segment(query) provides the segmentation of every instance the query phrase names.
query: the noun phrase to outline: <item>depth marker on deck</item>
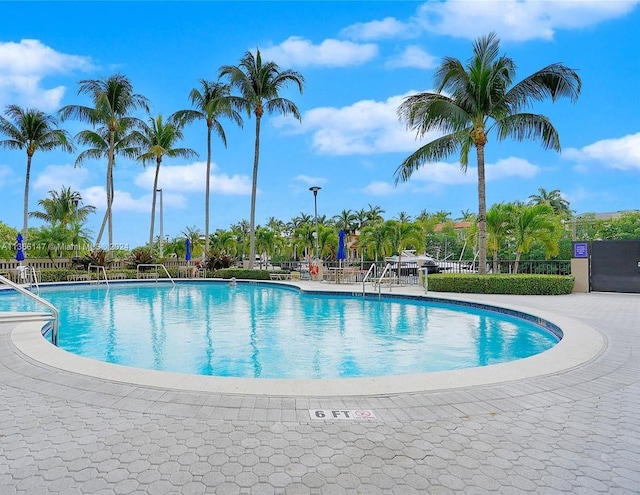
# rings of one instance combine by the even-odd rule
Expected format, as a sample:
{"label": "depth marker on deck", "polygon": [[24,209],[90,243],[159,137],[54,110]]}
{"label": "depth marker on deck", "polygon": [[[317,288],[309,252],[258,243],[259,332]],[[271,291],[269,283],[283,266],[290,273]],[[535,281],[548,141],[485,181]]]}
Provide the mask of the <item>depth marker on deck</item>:
{"label": "depth marker on deck", "polygon": [[371,410],[322,410],[310,409],[309,412],[311,420],[373,420],[377,419],[373,411]]}

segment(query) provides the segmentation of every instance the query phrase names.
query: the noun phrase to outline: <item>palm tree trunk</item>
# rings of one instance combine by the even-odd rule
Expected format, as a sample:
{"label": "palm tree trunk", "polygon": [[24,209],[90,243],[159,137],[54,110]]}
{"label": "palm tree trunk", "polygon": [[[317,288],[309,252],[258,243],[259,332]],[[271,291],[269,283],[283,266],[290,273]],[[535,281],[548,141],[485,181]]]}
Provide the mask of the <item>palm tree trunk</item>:
{"label": "palm tree trunk", "polygon": [[27,244],[28,222],[28,205],[30,177],[30,173],[32,156],[28,151],[27,156],[27,163],[25,179],[24,204],[23,202],[23,230],[22,235],[23,239],[22,243],[22,247],[25,257],[27,254],[27,250],[26,248]]}
{"label": "palm tree trunk", "polygon": [[151,219],[150,224],[149,247],[149,251],[152,252],[153,248],[154,227],[155,219],[156,198],[156,194],[158,183],[159,172],[162,158],[158,157],[156,160],[156,167],[154,179],[154,184],[153,189],[152,200]]}
{"label": "palm tree trunk", "polygon": [[521,253],[520,251],[516,251],[516,256],[514,266],[514,274],[517,274],[519,269],[519,262],[521,257]]}
{"label": "palm tree trunk", "polygon": [[477,156],[478,182],[478,228],[479,260],[478,274],[486,274],[487,265],[486,220],[486,201],[485,178],[485,171],[484,148],[484,144],[476,144]]}
{"label": "palm tree trunk", "polygon": [[493,254],[493,268],[492,273],[494,274],[498,273],[498,250],[496,249]]}
{"label": "palm tree trunk", "polygon": [[112,166],[109,171],[109,175],[108,210],[108,234],[109,244],[107,250],[109,254],[109,258],[113,258],[113,225],[112,206],[114,199],[114,195],[113,170]]}
{"label": "palm tree trunk", "polygon": [[210,179],[211,157],[211,133],[212,131],[211,126],[208,126],[207,137],[207,155],[206,178],[205,207],[205,230],[204,257],[206,262],[209,245],[209,230],[210,220],[209,216],[210,212]]}
{"label": "palm tree trunk", "polygon": [[254,154],[254,162],[252,184],[251,206],[250,217],[250,249],[249,268],[253,268],[254,264],[256,250],[255,247],[255,211],[257,191],[258,164],[259,162],[259,147],[260,125],[261,118],[256,115],[256,132]]}

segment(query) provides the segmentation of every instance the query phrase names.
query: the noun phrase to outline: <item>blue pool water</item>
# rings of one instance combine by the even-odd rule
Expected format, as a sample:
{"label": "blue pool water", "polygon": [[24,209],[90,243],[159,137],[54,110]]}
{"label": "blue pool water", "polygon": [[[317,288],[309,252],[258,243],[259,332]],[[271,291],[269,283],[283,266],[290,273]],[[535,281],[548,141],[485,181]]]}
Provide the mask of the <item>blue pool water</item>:
{"label": "blue pool water", "polygon": [[[554,334],[528,321],[505,314],[435,302],[392,298],[369,298],[301,293],[296,289],[262,284],[188,283],[171,284],[111,284],[109,291],[103,286],[67,286],[42,288],[40,295],[54,304],[60,311],[59,345],[67,351],[106,362],[151,369],[217,376],[268,378],[338,378],[411,374],[483,366],[527,357],[548,349],[559,341]],[[0,311],[41,310],[23,296],[13,293],[0,295]]]}

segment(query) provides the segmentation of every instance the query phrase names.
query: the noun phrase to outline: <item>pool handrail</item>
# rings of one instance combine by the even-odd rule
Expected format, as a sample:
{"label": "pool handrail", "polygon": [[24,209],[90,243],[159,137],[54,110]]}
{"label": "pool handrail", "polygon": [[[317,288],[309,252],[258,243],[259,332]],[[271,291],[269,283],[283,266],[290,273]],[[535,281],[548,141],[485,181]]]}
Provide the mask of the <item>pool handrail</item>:
{"label": "pool handrail", "polygon": [[374,263],[372,263],[368,270],[363,278],[362,285],[363,283],[363,290],[362,294],[364,298],[365,295],[365,284],[367,279],[371,273],[376,271],[376,264]]}
{"label": "pool handrail", "polygon": [[157,274],[157,269],[158,267],[162,267],[169,280],[170,280],[174,287],[175,287],[175,283],[173,279],[168,272],[164,264],[138,264],[136,268],[137,273],[135,278],[139,278],[139,275],[140,267],[154,267],[156,268],[156,272]]}
{"label": "pool handrail", "polygon": [[57,346],[58,344],[59,312],[56,307],[49,302],[16,283],[0,275],[0,281],[8,285],[19,292],[27,296],[50,309],[52,314],[52,343]]}
{"label": "pool handrail", "polygon": [[98,274],[98,281],[100,281],[99,278],[99,272],[102,271],[105,281],[107,288],[108,289],[109,289],[109,285],[108,278],[106,272],[105,267],[101,265],[94,265],[90,263],[87,269],[90,277],[91,273],[91,269],[96,267]]}
{"label": "pool handrail", "polygon": [[[387,263],[379,279],[378,280],[378,294],[380,297],[381,293],[381,289],[382,281],[384,277],[387,272],[392,273],[391,270],[391,264]],[[391,291],[391,281],[389,287]]]}
{"label": "pool handrail", "polygon": [[37,274],[35,268],[36,267],[30,266],[30,281],[31,285],[35,285],[38,296],[39,294],[39,287],[37,278]]}

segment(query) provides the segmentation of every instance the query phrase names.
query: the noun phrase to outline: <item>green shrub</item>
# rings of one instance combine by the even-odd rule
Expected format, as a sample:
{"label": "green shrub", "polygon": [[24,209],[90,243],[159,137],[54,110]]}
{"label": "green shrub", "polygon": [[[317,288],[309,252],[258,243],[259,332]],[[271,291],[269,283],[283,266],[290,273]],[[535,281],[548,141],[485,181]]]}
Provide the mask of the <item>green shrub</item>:
{"label": "green shrub", "polygon": [[230,279],[233,277],[237,279],[264,280],[270,280],[270,272],[266,270],[247,269],[235,268],[228,268],[226,269],[222,269],[216,270],[212,277],[216,277],[214,278]]}
{"label": "green shrub", "polygon": [[573,276],[547,275],[532,275],[528,274],[510,275],[504,274],[488,275],[466,274],[433,274],[428,276],[428,291],[467,293],[494,294],[535,295],[553,295],[570,294],[573,290],[575,280]]}

